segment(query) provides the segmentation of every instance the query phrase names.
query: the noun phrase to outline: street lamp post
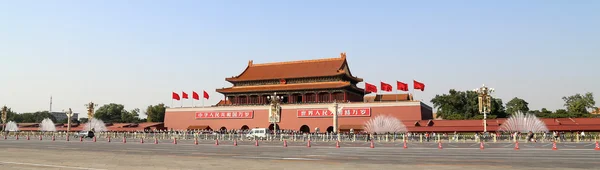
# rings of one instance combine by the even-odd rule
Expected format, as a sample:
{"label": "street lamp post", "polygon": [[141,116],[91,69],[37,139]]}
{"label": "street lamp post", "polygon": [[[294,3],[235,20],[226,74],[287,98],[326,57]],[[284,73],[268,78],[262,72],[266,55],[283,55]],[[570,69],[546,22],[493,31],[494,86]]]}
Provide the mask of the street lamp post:
{"label": "street lamp post", "polygon": [[281,108],[280,104],[283,99],[283,97],[279,96],[275,93],[271,96],[267,96],[267,100],[271,101],[270,102],[269,117],[269,122],[272,123],[273,123],[274,127],[273,129],[275,137],[276,135],[277,128],[277,124],[279,121],[279,115]]}
{"label": "street lamp post", "polygon": [[71,124],[71,118],[73,114],[73,113],[70,107],[69,110],[66,112],[65,113],[67,117],[68,123],[67,121],[68,125],[67,128],[67,133],[70,132]]}
{"label": "street lamp post", "polygon": [[5,106],[3,106],[2,109],[2,117],[1,117],[3,124],[2,131],[6,131],[5,128],[6,128],[7,120],[7,114],[8,108]]}
{"label": "street lamp post", "polygon": [[339,115],[342,111],[343,107],[339,107],[339,103],[338,105],[337,101],[334,101],[333,106],[327,109],[333,114],[333,132],[337,134],[337,138],[338,142],[340,139],[340,135],[338,125],[338,117]]}
{"label": "street lamp post", "polygon": [[484,116],[483,120],[484,132],[487,132],[487,114],[491,112],[491,102],[492,104],[491,97],[491,92],[492,94],[495,90],[492,88],[487,87],[486,88],[485,83],[482,87],[472,90],[478,93],[478,100],[479,112],[483,114]]}
{"label": "street lamp post", "polygon": [[99,105],[92,102],[89,103],[84,105],[87,107],[88,115],[88,121],[89,121],[93,118],[94,112],[94,108],[98,106]]}

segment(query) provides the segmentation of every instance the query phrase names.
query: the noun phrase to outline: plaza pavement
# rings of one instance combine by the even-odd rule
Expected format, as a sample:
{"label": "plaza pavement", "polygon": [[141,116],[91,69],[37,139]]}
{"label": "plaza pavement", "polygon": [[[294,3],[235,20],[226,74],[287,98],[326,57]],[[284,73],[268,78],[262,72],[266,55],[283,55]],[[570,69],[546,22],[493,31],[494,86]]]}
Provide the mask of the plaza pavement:
{"label": "plaza pavement", "polygon": [[231,141],[221,141],[217,147],[212,141],[200,141],[199,145],[194,145],[193,140],[183,140],[174,145],[171,141],[163,140],[156,144],[152,140],[142,144],[137,140],[129,139],[126,144],[114,139],[109,143],[103,139],[93,143],[89,138],[84,141],[59,139],[55,141],[34,139],[27,140],[22,138],[18,140],[8,138],[7,140],[0,139],[0,169],[223,169],[324,169],[358,169],[401,168],[446,170],[446,169],[595,169],[600,169],[600,151],[594,150],[595,143],[557,143],[558,150],[552,150],[552,143],[522,143],[519,150],[514,150],[514,143],[485,143],[485,149],[481,150],[478,143],[442,143],[443,149],[438,149],[438,143],[408,143],[408,149],[402,148],[402,143],[375,143],[375,148],[370,148],[368,142],[345,142],[340,144],[342,148],[335,148],[334,142],[313,142],[310,148],[306,147],[306,142],[290,142],[285,149],[279,141],[275,142],[259,141],[259,146],[254,146],[254,141],[239,141],[237,146],[233,146]]}

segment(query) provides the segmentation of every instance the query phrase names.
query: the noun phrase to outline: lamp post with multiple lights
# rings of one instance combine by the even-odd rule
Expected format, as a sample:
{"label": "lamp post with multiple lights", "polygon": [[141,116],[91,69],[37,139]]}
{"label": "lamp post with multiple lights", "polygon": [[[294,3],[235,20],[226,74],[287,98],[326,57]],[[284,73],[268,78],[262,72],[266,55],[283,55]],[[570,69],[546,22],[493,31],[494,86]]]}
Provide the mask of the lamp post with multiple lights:
{"label": "lamp post with multiple lights", "polygon": [[90,103],[83,105],[87,107],[88,121],[89,121],[93,118],[95,106],[96,107],[99,105],[92,102],[90,102]]}
{"label": "lamp post with multiple lights", "polygon": [[271,101],[270,102],[269,117],[269,122],[272,123],[273,123],[273,132],[276,137],[277,133],[276,135],[277,130],[277,124],[280,120],[280,118],[279,114],[281,110],[281,106],[280,105],[283,98],[282,96],[277,96],[277,93],[275,93],[271,96],[267,96],[267,100]]}
{"label": "lamp post with multiple lights", "polygon": [[495,90],[492,88],[487,87],[486,88],[485,83],[482,87],[472,90],[478,93],[478,100],[479,112],[483,114],[484,116],[483,120],[484,132],[487,132],[487,114],[491,112],[491,102],[492,104],[491,96],[491,92],[492,94]]}
{"label": "lamp post with multiple lights", "polygon": [[8,108],[5,106],[3,106],[2,109],[2,115],[1,117],[3,125],[2,130],[2,131],[6,131],[5,128],[6,128],[7,120],[7,114]]}

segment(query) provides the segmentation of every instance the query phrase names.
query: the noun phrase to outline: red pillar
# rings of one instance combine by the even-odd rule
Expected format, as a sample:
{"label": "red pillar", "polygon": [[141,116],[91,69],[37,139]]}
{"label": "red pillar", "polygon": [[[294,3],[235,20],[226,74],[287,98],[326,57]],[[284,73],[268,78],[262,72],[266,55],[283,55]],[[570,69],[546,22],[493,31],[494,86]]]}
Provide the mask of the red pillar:
{"label": "red pillar", "polygon": [[330,91],[329,94],[330,92],[329,97],[329,102],[332,102],[333,101],[332,97],[332,93]]}
{"label": "red pillar", "polygon": [[319,101],[319,93],[321,92],[318,92],[314,95],[316,95],[316,103],[320,102]]}
{"label": "red pillar", "polygon": [[302,102],[305,103],[306,99],[306,95],[304,94],[302,94]]}
{"label": "red pillar", "polygon": [[344,96],[343,97],[345,103],[347,100],[347,92],[344,91],[343,94]]}

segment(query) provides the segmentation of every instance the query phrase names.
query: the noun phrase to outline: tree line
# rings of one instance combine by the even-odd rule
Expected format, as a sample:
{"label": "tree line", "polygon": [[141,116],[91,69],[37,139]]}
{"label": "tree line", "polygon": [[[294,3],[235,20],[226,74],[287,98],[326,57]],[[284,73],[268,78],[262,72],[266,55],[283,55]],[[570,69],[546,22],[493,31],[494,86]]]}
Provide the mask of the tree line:
{"label": "tree line", "polygon": [[[540,110],[530,110],[528,103],[523,99],[515,97],[509,101],[504,105],[501,99],[492,97],[491,109],[491,113],[488,113],[488,119],[501,118],[506,118],[518,112],[534,114],[538,117],[545,118],[582,118],[597,117],[599,116],[590,113],[591,110],[597,110],[593,96],[593,93],[589,92],[584,94],[578,94],[562,97],[565,109],[559,109],[552,111],[543,108]],[[451,89],[448,94],[436,95],[431,101],[436,111],[436,118],[440,118],[450,120],[482,119],[483,115],[479,113],[478,104],[478,94],[473,91],[459,91]]]}
{"label": "tree line", "polygon": [[[104,105],[100,107],[95,111],[94,118],[99,119],[106,123],[130,123],[153,122],[163,122],[164,120],[165,111],[167,107],[162,103],[155,105],[151,105],[146,108],[145,112],[141,112],[140,108],[137,108],[127,111],[122,104],[110,103]],[[58,120],[48,111],[41,111],[30,113],[18,113],[14,112],[11,108],[8,108],[7,113],[7,121],[13,121],[19,123],[40,123],[43,119],[47,118],[51,119],[54,123],[67,123],[68,119]],[[81,118],[78,120],[72,120],[73,123],[86,123],[88,120],[88,118]],[[144,114],[148,117],[143,119],[139,117],[141,113]],[[79,113],[79,116],[83,115],[88,113]]]}

